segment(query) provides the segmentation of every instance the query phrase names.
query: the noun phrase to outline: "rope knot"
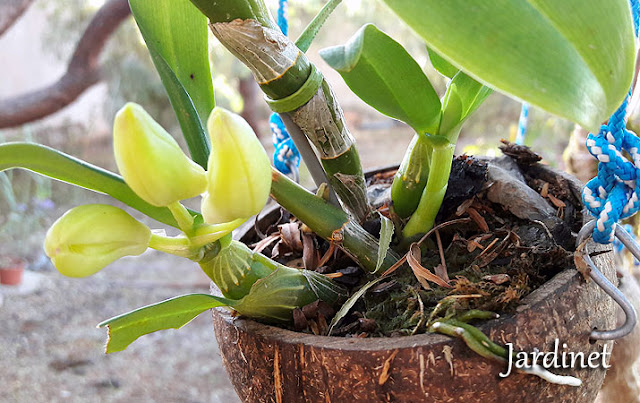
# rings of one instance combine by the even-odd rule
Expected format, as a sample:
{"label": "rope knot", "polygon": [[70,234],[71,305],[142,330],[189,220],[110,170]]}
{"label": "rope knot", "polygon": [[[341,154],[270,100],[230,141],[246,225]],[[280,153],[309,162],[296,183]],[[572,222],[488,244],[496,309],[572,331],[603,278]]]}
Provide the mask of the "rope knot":
{"label": "rope knot", "polygon": [[[629,94],[627,98],[609,120],[608,124],[602,126],[598,134],[589,134],[586,143],[588,150],[599,162],[597,176],[587,183],[583,191],[583,201],[588,210],[597,218],[593,236],[595,242],[607,244],[613,242],[616,223],[622,219],[632,216],[640,209],[640,188],[637,180],[640,176],[640,139],[632,132],[626,129],[626,111]],[[624,156],[623,151],[627,152],[631,159]]]}

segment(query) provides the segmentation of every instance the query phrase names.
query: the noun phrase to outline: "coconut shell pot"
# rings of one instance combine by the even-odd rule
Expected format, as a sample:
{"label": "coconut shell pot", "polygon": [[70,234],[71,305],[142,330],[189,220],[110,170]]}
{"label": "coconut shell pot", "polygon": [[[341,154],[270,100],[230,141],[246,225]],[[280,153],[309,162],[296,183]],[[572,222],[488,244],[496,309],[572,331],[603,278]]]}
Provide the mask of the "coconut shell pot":
{"label": "coconut shell pot", "polygon": [[[213,311],[214,329],[225,367],[241,400],[247,402],[472,402],[593,402],[605,378],[606,368],[551,370],[555,373],[574,376],[582,380],[582,386],[576,387],[553,384],[534,376],[515,372],[504,379],[498,375],[506,370],[506,365],[491,361],[470,350],[462,340],[434,334],[380,338],[354,338],[318,336],[291,331],[235,316],[222,308]],[[592,281],[587,281],[575,268],[566,268],[522,300],[515,313],[488,322],[478,327],[498,344],[513,343],[515,351],[552,351],[556,339],[568,345],[566,351],[590,353],[603,351],[604,345],[611,352],[612,342],[590,341],[589,334],[594,329],[610,329],[615,327],[614,302]],[[594,257],[594,262],[610,280],[616,281],[611,252]],[[557,176],[568,183],[575,195],[580,193],[580,184],[567,176],[541,167],[543,174]],[[277,219],[278,212],[273,210],[263,216],[264,225]],[[591,244],[589,251],[602,249]],[[251,228],[243,237],[249,240]]]}

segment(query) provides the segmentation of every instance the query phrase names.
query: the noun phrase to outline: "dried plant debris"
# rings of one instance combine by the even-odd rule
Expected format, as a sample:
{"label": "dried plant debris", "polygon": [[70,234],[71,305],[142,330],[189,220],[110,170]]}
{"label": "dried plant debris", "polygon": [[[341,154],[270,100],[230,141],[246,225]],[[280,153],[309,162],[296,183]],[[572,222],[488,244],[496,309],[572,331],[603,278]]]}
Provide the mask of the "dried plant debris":
{"label": "dried plant debris", "polygon": [[[522,298],[564,269],[573,265],[574,238],[582,220],[580,201],[568,179],[552,175],[548,169],[536,163],[538,156],[527,149],[506,144],[504,148],[509,157],[503,157],[499,164],[463,156],[454,161],[451,175],[456,177],[448,189],[437,220],[438,226],[422,243],[414,243],[399,264],[355,302],[354,306],[331,331],[332,335],[351,337],[396,336],[427,332],[428,325],[439,318],[455,317],[469,310],[491,311],[503,314],[514,312]],[[364,272],[336,245],[316,236],[305,226],[285,212],[280,212],[273,223],[261,223],[260,227],[268,229],[259,236],[254,232],[254,247],[284,264],[294,267],[304,267],[326,275],[350,289],[352,294],[375,277]],[[334,310],[317,301],[294,312],[294,330],[315,334],[327,335]],[[515,214],[511,198],[495,197],[495,181],[510,182],[510,186],[523,187],[539,205],[531,216]],[[395,172],[390,170],[369,178],[370,198],[376,201],[376,210],[388,217],[388,201],[383,200]],[[363,227],[376,236],[380,231],[380,215],[372,214]],[[399,247],[395,241],[391,247]]]}
{"label": "dried plant debris", "polygon": [[327,335],[329,330],[328,323],[335,313],[332,307],[325,302],[319,300],[305,306],[300,309],[295,309],[293,313],[294,321],[294,328],[298,331],[306,331],[318,335]]}
{"label": "dried plant debris", "polygon": [[499,147],[502,152],[506,155],[517,161],[518,164],[527,165],[531,165],[536,163],[542,160],[542,157],[530,149],[529,147],[512,143],[502,139],[501,142],[503,145]]}

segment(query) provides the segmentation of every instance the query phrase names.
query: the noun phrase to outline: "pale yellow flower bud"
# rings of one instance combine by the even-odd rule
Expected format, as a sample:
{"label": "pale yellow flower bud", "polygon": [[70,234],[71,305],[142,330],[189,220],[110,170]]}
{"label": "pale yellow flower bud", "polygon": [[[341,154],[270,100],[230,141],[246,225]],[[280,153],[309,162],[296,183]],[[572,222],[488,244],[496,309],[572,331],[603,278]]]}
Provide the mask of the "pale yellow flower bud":
{"label": "pale yellow flower bud", "polygon": [[205,221],[212,224],[227,222],[241,218],[245,219],[258,213],[264,206],[269,196],[271,184],[271,167],[269,158],[249,124],[240,116],[217,106],[212,112],[208,121],[208,129],[211,140],[212,150],[209,158],[207,175],[208,183],[207,192],[202,201],[202,211]]}
{"label": "pale yellow flower bud", "polygon": [[70,210],[57,220],[47,232],[44,245],[45,251],[61,274],[71,277],[85,277],[95,273],[114,261],[124,256],[132,256],[139,255],[147,249],[151,236],[149,228],[136,220],[124,211],[118,208],[109,205],[91,204],[76,207]]}
{"label": "pale yellow flower bud", "polygon": [[125,181],[137,195],[154,206],[163,207],[178,201],[199,195],[205,191],[206,185],[206,178],[204,169],[187,157],[172,136],[163,129],[141,106],[134,103],[127,103],[116,115],[113,132],[114,150],[117,166]]}

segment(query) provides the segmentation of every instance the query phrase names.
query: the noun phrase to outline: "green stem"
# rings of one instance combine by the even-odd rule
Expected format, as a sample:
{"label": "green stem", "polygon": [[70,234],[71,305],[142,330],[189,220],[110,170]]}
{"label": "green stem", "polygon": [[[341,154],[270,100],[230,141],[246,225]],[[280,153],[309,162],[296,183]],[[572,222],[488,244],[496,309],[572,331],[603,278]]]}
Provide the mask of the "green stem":
{"label": "green stem", "polygon": [[[237,228],[247,220],[242,218],[233,221],[224,223],[211,225],[207,224],[196,227],[189,235],[189,240],[190,238],[193,247],[201,247],[219,240],[226,235],[231,233],[235,229]],[[223,249],[226,245],[222,245]]]}
{"label": "green stem", "polygon": [[[315,152],[309,142],[308,139],[298,126],[293,122],[288,114],[284,113],[280,115],[290,136],[299,152],[315,184],[318,188],[324,184],[328,185],[329,181],[325,171]],[[340,206],[337,196],[333,189],[329,189],[329,196],[328,200],[335,206]]]}
{"label": "green stem", "polygon": [[149,246],[151,248],[166,253],[198,261],[198,260],[202,259],[204,252],[199,248],[193,248],[189,239],[185,237],[168,237],[157,234],[152,234]]}
{"label": "green stem", "polygon": [[422,194],[427,182],[429,175],[430,158],[433,150],[428,140],[426,135],[415,134],[413,139],[406,152],[403,160],[394,178],[391,190],[391,195],[395,211],[400,217],[405,218],[410,216],[417,208]]}
{"label": "green stem", "polygon": [[[365,180],[359,155],[355,142],[348,129],[340,106],[328,82],[324,78],[318,92],[309,102],[294,111],[288,113],[294,123],[301,129],[314,145],[320,157],[322,165],[326,172],[331,186],[335,191],[344,205],[356,218],[360,222],[364,222],[371,210],[367,200]],[[323,130],[318,130],[319,125]]]}
{"label": "green stem", "polygon": [[[255,77],[263,92],[270,98],[275,100],[284,98],[293,94],[302,87],[311,73],[311,64],[293,43],[283,35],[267,10],[263,0],[190,0],[209,18],[211,30],[224,46],[253,72]],[[272,39],[276,36],[282,36],[283,41]]]}
{"label": "green stem", "polygon": [[293,214],[310,228],[317,234],[323,238],[330,239],[334,232],[341,229],[349,219],[348,215],[340,209],[328,203],[326,200],[311,193],[276,170],[272,168],[272,177],[271,196],[283,207]]}
{"label": "green stem", "polygon": [[[366,196],[365,182],[358,152],[344,119],[343,113],[329,85],[300,49],[276,28],[273,21],[264,21],[265,15],[257,12],[265,8],[262,0],[229,0],[218,2],[214,0],[192,0],[211,19],[211,30],[221,43],[251,70],[261,88],[270,100],[270,105],[274,111],[287,114],[293,122],[315,146],[330,184],[344,205],[361,223],[371,213]],[[217,3],[215,7],[204,7],[201,3]]]}
{"label": "green stem", "polygon": [[230,22],[236,19],[254,19],[258,21],[263,25],[277,30],[277,26],[274,22],[266,6],[262,0],[190,0],[194,5],[199,8],[202,13],[210,19],[212,23],[221,22]]}
{"label": "green stem", "polygon": [[[345,212],[319,197],[314,195],[273,168],[272,179],[271,196],[283,207],[289,211],[320,236],[330,241],[333,240],[355,259],[363,268],[371,272],[376,271],[378,244],[378,240],[363,229],[358,223],[351,220]],[[392,266],[399,258],[389,250],[380,269],[383,271]]]}
{"label": "green stem", "polygon": [[428,180],[419,202],[418,207],[403,230],[403,236],[410,239],[427,232],[432,228],[437,214],[444,198],[446,191],[451,169],[455,144],[448,143],[442,144],[434,147],[431,158],[431,162]]}
{"label": "green stem", "polygon": [[329,0],[306,28],[296,41],[296,46],[302,51],[306,53],[317,34],[328,18],[335,9],[343,0]]}
{"label": "green stem", "polygon": [[173,216],[176,220],[180,228],[185,234],[189,235],[193,230],[194,218],[186,208],[178,201],[177,201],[167,206],[167,207],[171,212]]}

